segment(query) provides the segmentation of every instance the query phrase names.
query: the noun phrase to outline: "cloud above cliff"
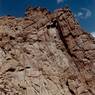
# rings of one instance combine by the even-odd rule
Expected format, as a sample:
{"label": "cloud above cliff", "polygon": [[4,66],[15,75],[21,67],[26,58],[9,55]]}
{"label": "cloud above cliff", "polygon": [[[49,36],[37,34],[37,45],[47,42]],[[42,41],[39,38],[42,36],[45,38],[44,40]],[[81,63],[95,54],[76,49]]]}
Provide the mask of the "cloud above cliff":
{"label": "cloud above cliff", "polygon": [[57,0],[57,2],[58,4],[63,2],[65,0]]}
{"label": "cloud above cliff", "polygon": [[85,8],[81,8],[80,10],[75,16],[81,19],[86,19],[92,16],[92,11],[91,13],[90,9]]}
{"label": "cloud above cliff", "polygon": [[57,0],[57,2],[58,4],[67,2],[69,0]]}
{"label": "cloud above cliff", "polygon": [[92,32],[91,34],[94,38],[95,36],[95,32]]}

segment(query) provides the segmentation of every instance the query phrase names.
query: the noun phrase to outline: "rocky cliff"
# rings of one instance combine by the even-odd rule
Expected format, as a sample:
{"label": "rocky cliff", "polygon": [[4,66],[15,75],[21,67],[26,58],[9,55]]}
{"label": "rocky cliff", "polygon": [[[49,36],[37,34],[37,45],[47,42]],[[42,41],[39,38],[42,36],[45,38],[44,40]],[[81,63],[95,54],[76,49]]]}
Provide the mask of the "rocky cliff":
{"label": "rocky cliff", "polygon": [[0,95],[95,95],[95,38],[93,38],[90,34],[85,32],[80,26],[75,18],[69,8],[65,8],[56,10],[54,13],[49,13],[46,9],[38,8],[28,8],[26,12],[24,17],[20,17],[18,18],[11,16],[0,17]]}

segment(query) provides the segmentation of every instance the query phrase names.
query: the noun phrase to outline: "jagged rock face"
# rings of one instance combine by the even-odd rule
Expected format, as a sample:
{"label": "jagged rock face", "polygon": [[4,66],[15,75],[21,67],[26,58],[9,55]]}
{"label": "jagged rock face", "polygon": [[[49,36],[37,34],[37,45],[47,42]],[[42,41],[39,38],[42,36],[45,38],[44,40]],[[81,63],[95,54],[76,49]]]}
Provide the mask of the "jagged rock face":
{"label": "jagged rock face", "polygon": [[45,9],[36,8],[36,9],[29,8],[26,13],[26,16],[22,18],[8,17],[1,17],[0,20],[0,95],[95,95],[95,39],[89,34],[83,31],[73,16],[71,12],[68,8],[61,9],[51,14]]}

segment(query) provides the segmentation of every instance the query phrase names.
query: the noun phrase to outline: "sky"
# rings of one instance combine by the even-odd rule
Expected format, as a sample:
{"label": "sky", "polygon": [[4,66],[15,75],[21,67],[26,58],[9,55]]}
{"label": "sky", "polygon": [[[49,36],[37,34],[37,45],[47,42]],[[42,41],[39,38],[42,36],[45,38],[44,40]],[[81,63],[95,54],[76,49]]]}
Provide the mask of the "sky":
{"label": "sky", "polygon": [[82,28],[86,30],[88,32],[94,33],[95,35],[95,0],[0,0],[0,16],[10,15],[18,17],[24,16],[25,10],[28,6],[36,7],[38,6],[46,8],[50,11],[52,12],[58,8],[62,8],[66,5],[68,5],[72,11],[73,11],[74,15],[79,22]]}

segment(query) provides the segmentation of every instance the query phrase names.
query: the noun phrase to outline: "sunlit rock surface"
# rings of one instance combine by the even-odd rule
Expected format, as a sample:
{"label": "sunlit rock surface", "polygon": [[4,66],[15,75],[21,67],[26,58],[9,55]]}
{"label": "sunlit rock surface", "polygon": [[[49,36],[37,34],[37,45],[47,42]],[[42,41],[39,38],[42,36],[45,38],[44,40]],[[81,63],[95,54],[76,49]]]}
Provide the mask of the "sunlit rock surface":
{"label": "sunlit rock surface", "polygon": [[80,27],[78,23],[75,19],[72,13],[69,8],[59,9],[57,10],[53,13],[49,13],[46,9],[36,8],[28,8],[25,14],[25,17],[19,18],[14,17],[10,16],[0,17],[0,95],[95,95],[95,38],[94,38],[88,33],[87,33],[82,29]]}

